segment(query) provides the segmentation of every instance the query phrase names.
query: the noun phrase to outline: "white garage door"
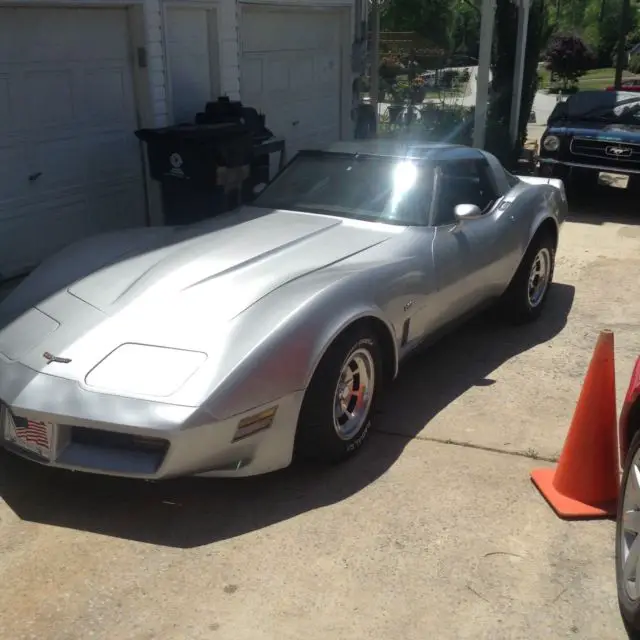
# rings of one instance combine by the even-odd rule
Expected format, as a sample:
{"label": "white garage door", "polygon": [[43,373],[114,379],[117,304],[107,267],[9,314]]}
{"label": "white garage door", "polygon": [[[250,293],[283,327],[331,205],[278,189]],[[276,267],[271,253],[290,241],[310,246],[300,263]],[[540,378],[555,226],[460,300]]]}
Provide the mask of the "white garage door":
{"label": "white garage door", "polygon": [[174,122],[193,122],[195,114],[204,109],[206,102],[217,99],[219,90],[218,75],[218,56],[216,10],[208,8],[175,6],[166,10],[166,26],[167,60],[171,85],[173,116]]}
{"label": "white garage door", "polygon": [[0,8],[0,280],[33,266],[58,249],[75,240],[93,233],[146,223],[140,146],[133,133],[137,126],[129,46],[127,13],[125,9]]}
{"label": "white garage door", "polygon": [[266,114],[267,125],[276,135],[286,137],[287,154],[290,158],[300,148],[321,146],[340,139],[341,61],[340,32],[340,12],[320,12],[302,9],[277,11],[259,7],[243,9],[241,15],[241,94],[244,105],[256,107]]}

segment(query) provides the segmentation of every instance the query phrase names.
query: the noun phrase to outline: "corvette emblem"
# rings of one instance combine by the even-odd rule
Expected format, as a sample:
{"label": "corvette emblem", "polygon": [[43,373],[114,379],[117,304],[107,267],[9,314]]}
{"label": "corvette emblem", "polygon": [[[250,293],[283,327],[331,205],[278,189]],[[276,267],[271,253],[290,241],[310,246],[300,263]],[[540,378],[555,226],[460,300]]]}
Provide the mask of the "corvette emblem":
{"label": "corvette emblem", "polygon": [[172,153],[170,157],[170,162],[173,167],[177,169],[181,167],[183,163],[183,160],[180,154],[176,153]]}
{"label": "corvette emblem", "polygon": [[63,358],[55,356],[48,352],[44,352],[46,353],[43,353],[43,357],[47,360],[47,364],[54,363],[52,362],[66,364],[71,362],[72,360],[68,358]]}

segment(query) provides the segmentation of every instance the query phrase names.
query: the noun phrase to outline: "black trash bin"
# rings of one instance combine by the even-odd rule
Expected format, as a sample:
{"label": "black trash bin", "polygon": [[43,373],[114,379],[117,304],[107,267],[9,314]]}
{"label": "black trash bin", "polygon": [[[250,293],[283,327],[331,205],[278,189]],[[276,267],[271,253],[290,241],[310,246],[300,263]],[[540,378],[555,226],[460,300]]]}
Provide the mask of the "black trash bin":
{"label": "black trash bin", "polygon": [[247,165],[251,162],[253,151],[253,138],[247,126],[234,123],[221,123],[217,124],[183,124],[157,129],[143,129],[136,131],[136,136],[147,144],[151,177],[160,181],[171,180],[192,181],[205,185],[213,186],[217,184],[217,167],[233,168]]}
{"label": "black trash bin", "polygon": [[[195,123],[200,124],[209,124],[227,122],[242,122],[252,134],[254,145],[262,143],[274,137],[273,132],[266,127],[266,116],[258,112],[255,108],[245,106],[239,101],[233,101],[224,96],[206,104],[204,111],[196,114]],[[269,154],[258,154],[253,157],[250,167],[250,176],[245,185],[246,191],[245,196],[250,196],[254,185],[262,183],[268,183],[270,178],[270,163]]]}
{"label": "black trash bin", "polygon": [[171,225],[191,223],[223,212],[233,207],[235,203],[228,198],[229,188],[239,188],[244,172],[248,171],[253,155],[253,136],[247,126],[231,122],[210,124],[183,124],[155,129],[142,129],[135,132],[136,136],[146,144],[151,177],[161,183],[162,188],[166,223]]}

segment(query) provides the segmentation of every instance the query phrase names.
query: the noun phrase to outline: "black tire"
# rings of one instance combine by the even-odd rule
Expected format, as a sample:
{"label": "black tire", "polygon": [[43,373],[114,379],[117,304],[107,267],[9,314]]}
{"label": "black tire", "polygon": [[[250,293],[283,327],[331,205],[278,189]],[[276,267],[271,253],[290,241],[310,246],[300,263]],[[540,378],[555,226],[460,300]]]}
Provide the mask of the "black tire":
{"label": "black tire", "polygon": [[634,601],[630,599],[625,590],[621,559],[622,555],[621,540],[625,490],[632,465],[632,462],[640,447],[640,430],[632,440],[624,465],[616,522],[615,554],[616,576],[616,581],[619,607],[622,618],[629,637],[633,640],[640,640],[640,599]]}
{"label": "black tire", "polygon": [[[555,266],[555,243],[551,235],[543,231],[534,237],[513,278],[501,300],[501,306],[504,317],[514,324],[521,324],[532,321],[538,318],[542,311],[547,299],[549,291],[552,285]],[[545,250],[550,262],[550,267],[547,285],[540,299],[534,305],[529,294],[529,278],[539,254]]]}
{"label": "black tire", "polygon": [[[329,464],[340,462],[356,453],[366,441],[370,431],[371,421],[376,402],[380,395],[383,379],[382,353],[375,332],[367,327],[359,327],[340,335],[327,350],[315,371],[304,398],[297,427],[295,450],[297,456]],[[370,401],[360,428],[347,439],[340,438],[334,425],[334,398],[342,370],[353,354],[362,349],[370,356],[373,370],[373,390]]]}

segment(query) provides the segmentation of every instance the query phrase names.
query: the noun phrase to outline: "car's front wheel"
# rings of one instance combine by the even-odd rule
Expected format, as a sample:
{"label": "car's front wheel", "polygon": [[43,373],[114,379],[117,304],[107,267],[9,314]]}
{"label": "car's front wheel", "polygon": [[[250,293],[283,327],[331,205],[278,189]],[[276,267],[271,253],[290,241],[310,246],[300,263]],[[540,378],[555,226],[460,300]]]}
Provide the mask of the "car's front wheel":
{"label": "car's front wheel", "polygon": [[509,320],[515,323],[522,323],[534,320],[539,316],[546,301],[549,289],[552,283],[555,266],[555,243],[551,233],[541,232],[533,239],[519,267],[501,301],[504,313]]}
{"label": "car's front wheel", "polygon": [[296,438],[296,454],[327,463],[338,462],[352,455],[363,445],[369,433],[371,416],[382,385],[383,374],[380,345],[374,331],[364,327],[343,334],[328,348],[317,368],[305,395],[298,423]]}
{"label": "car's front wheel", "polygon": [[616,524],[616,541],[615,554],[617,591],[620,611],[630,638],[640,640],[640,432],[638,432],[632,441],[625,461]]}

